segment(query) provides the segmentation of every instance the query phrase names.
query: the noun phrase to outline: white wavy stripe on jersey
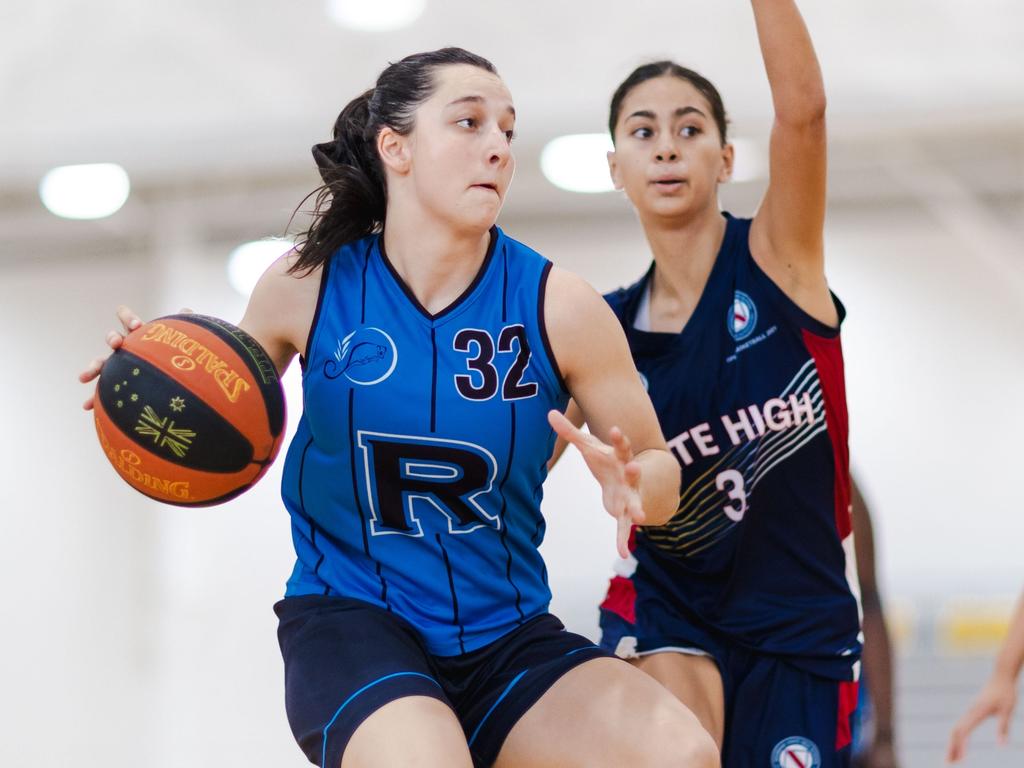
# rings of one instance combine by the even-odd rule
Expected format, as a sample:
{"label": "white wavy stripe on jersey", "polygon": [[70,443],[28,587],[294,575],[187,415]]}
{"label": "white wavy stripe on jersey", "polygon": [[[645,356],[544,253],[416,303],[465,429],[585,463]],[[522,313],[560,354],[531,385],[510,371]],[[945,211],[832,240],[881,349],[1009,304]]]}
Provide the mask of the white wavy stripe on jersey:
{"label": "white wavy stripe on jersey", "polygon": [[[754,464],[753,473],[749,483],[751,490],[762,477],[779,463],[801,447],[823,430],[827,428],[827,422],[823,405],[823,395],[819,387],[818,393],[811,400],[814,411],[814,421],[803,425],[799,429],[788,432],[777,433],[778,439],[773,440],[769,439],[764,441],[763,445],[764,451],[760,452]],[[784,450],[784,455],[778,459],[774,458]],[[791,450],[786,450],[795,443],[797,445]]]}
{"label": "white wavy stripe on jersey", "polygon": [[[798,451],[819,434],[828,428],[823,408],[814,408],[815,420],[796,431],[791,433],[776,433],[775,440],[767,439],[760,443],[760,447],[768,446],[771,453],[763,454],[759,451],[753,465],[753,478],[748,482],[744,471],[744,480],[748,490],[748,494],[754,490],[759,482],[777,465]],[[689,556],[694,556],[711,546],[722,537],[717,534],[722,534],[738,523],[725,516],[718,518],[720,524],[713,530],[707,532],[698,538],[689,540],[679,549]],[[816,400],[819,406],[822,401],[820,386],[817,395],[812,401]],[[710,537],[709,541],[698,547],[692,546]],[[762,464],[762,459],[768,454],[767,464]]]}
{"label": "white wavy stripe on jersey", "polygon": [[[731,467],[742,473],[745,486],[751,491],[769,471],[801,448],[827,427],[820,384],[815,368],[802,378],[796,389],[809,385],[803,394],[809,394],[814,419],[795,430],[787,430],[760,437],[747,444],[741,452],[747,454]],[[708,518],[721,507],[714,503],[717,499],[717,484],[709,479],[688,502],[687,507],[710,490],[707,499],[702,501],[681,520],[673,520],[659,529],[653,529],[646,532],[649,539],[663,549],[684,550],[684,554],[695,555],[718,540],[720,535],[737,523],[726,516]],[[790,390],[800,375],[799,371],[782,396],[793,394]],[[801,368],[801,373],[814,363],[812,359]],[[716,463],[715,468],[721,465],[726,457]],[[694,550],[693,545],[704,543]]]}
{"label": "white wavy stripe on jersey", "polygon": [[[757,439],[742,446],[736,446],[728,451],[722,458],[703,473],[682,492],[676,514],[683,511],[693,502],[694,498],[687,499],[699,482],[712,473],[737,451],[745,452],[757,445]],[[807,370],[814,363],[813,359],[809,359],[798,371],[779,396],[780,400],[793,393],[795,387],[796,389],[805,382],[796,383]],[[699,496],[706,486],[700,486],[695,493]]]}
{"label": "white wavy stripe on jersey", "polygon": [[815,429],[801,441],[795,445],[788,451],[767,465],[762,468],[758,467],[752,480],[749,485],[750,491],[754,490],[762,478],[772,469],[780,463],[799,450],[816,436],[827,429],[827,424],[823,416],[821,425]]}
{"label": "white wavy stripe on jersey", "polygon": [[[706,501],[701,497],[710,489],[714,489],[716,470],[725,463],[731,468],[742,465],[749,455],[753,455],[757,443],[756,439],[741,446],[735,446],[731,449],[717,462],[688,486],[682,497],[675,517],[669,522],[673,525],[680,525],[688,521],[703,505]],[[708,498],[713,499],[718,491],[712,490]],[[680,518],[679,515],[687,511],[687,516]],[[686,501],[682,503],[684,497]]]}
{"label": "white wavy stripe on jersey", "polygon": [[[771,462],[776,454],[787,449],[794,442],[799,441],[798,448],[820,431],[816,426],[825,424],[824,411],[821,407],[822,398],[819,380],[815,378],[806,392],[810,397],[814,419],[794,430],[786,430],[761,436],[740,448],[739,452],[745,455],[729,467],[743,473],[744,484],[751,486],[779,462],[773,462],[766,470],[760,471],[764,462]],[[707,507],[707,503],[717,501],[718,491],[715,478],[709,478],[694,494],[680,510],[684,510],[707,493],[707,497],[699,502],[683,519],[674,518],[663,527],[672,530],[697,524],[707,514],[714,511],[714,507]],[[715,469],[726,460],[724,456],[722,461],[716,462]],[[692,486],[687,489],[688,496]],[[807,431],[814,431],[810,436]]]}

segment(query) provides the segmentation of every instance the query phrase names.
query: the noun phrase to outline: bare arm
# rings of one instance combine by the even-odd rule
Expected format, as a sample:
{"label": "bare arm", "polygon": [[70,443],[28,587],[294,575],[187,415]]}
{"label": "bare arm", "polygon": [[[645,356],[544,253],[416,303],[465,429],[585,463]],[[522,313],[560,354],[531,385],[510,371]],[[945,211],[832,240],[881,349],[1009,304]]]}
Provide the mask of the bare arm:
{"label": "bare arm", "polygon": [[772,94],[775,116],[770,143],[770,176],[767,190],[751,230],[751,248],[755,257],[768,274],[798,304],[822,321],[833,324],[837,321],[825,280],[823,234],[826,200],[827,140],[825,115],[826,99],[822,75],[809,33],[794,0],[751,0],[762,54]]}
{"label": "bare arm", "polygon": [[[296,353],[302,354],[315,311],[321,273],[319,269],[301,278],[288,274],[287,270],[294,257],[290,254],[281,258],[264,273],[253,292],[239,326],[257,340],[269,355],[279,373],[283,374]],[[143,324],[141,318],[131,309],[123,305],[117,308],[117,315],[122,327],[121,331],[112,330],[107,334],[106,343],[113,350],[120,348],[126,335]],[[78,376],[83,384],[98,378],[107,357],[98,357]],[[87,410],[93,409],[94,398],[91,394],[82,406]]]}
{"label": "bare arm", "polygon": [[[620,430],[629,445],[637,471],[636,489],[643,510],[642,521],[649,525],[661,525],[674,514],[678,498],[680,467],[667,448],[651,402],[640,381],[621,327],[604,300],[578,276],[555,268],[550,275],[545,307],[548,331],[553,351],[570,391],[593,437],[609,451],[618,443],[616,433]],[[558,432],[582,449],[578,429],[563,419],[568,428]]]}
{"label": "bare arm", "polygon": [[869,510],[857,485],[851,477],[853,527],[855,540],[855,551],[862,599],[864,643],[863,668],[874,706],[874,737],[865,764],[867,768],[878,768],[895,765],[893,717],[893,676],[891,643],[876,578],[873,527]]}
{"label": "bare arm", "polygon": [[998,733],[1000,742],[1004,744],[1008,741],[1010,723],[1016,706],[1018,680],[1024,660],[1024,594],[1017,603],[1011,623],[1008,635],[1004,641],[997,656],[991,676],[968,710],[956,725],[951,735],[947,758],[951,762],[957,762],[964,756],[969,735],[982,722],[990,716],[998,717]]}
{"label": "bare arm", "polygon": [[279,373],[283,374],[295,355],[305,355],[305,346],[315,312],[320,284],[321,272],[319,268],[301,278],[287,272],[295,257],[291,254],[279,258],[264,274],[254,288],[239,326],[257,340],[264,348],[273,361]]}

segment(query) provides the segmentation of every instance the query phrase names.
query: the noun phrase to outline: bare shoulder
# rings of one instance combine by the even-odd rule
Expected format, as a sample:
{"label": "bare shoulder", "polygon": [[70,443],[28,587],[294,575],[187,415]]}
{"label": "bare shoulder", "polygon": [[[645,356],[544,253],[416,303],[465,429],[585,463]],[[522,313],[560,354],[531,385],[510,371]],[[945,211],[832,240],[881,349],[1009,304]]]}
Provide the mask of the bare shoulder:
{"label": "bare shoulder", "polygon": [[581,277],[571,272],[553,266],[549,276],[544,309],[549,334],[554,342],[554,337],[586,335],[600,329],[593,324],[607,323],[618,326],[618,324],[603,297],[588,283]]}
{"label": "bare shoulder", "polygon": [[628,354],[628,348],[622,328],[604,298],[586,280],[571,272],[553,267],[550,273],[544,307],[547,330],[554,353],[571,389],[573,373],[585,365],[591,365],[600,360]]}
{"label": "bare shoulder", "polygon": [[295,354],[304,354],[306,341],[316,310],[323,268],[317,267],[311,270],[291,271],[299,255],[292,251],[274,262],[261,277],[253,291],[240,326],[258,340],[267,349],[280,371],[284,370]]}

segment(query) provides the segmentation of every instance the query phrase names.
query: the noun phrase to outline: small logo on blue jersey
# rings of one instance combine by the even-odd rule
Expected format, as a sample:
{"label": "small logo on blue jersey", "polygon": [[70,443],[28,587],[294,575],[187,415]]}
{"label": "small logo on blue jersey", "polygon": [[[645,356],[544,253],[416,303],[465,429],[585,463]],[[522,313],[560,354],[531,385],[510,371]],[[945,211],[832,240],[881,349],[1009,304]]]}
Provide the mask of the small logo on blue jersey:
{"label": "small logo on blue jersey", "polygon": [[352,383],[363,385],[372,385],[382,382],[390,376],[397,364],[397,348],[392,338],[384,331],[375,327],[365,327],[351,333],[339,341],[333,357],[325,362],[324,373],[331,380],[343,374]]}
{"label": "small logo on blue jersey", "polygon": [[649,391],[649,381],[646,375],[642,372],[638,372],[641,383],[645,391]]}
{"label": "small logo on blue jersey", "polygon": [[782,740],[774,747],[771,757],[771,765],[775,768],[818,768],[822,765],[820,751],[814,742],[803,737],[793,736]]}
{"label": "small logo on blue jersey", "polygon": [[728,313],[727,320],[727,327],[733,338],[737,341],[742,341],[752,334],[755,329],[758,315],[756,306],[751,298],[744,292],[736,290],[733,304]]}

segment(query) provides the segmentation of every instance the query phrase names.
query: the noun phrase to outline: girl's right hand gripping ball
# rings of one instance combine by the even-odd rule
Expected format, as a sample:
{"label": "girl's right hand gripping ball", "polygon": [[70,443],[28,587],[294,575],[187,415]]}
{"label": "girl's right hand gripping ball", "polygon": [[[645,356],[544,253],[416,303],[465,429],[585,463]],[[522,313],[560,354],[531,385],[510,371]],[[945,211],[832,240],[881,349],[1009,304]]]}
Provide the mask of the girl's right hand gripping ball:
{"label": "girl's right hand gripping ball", "polygon": [[236,326],[214,317],[184,314],[158,318],[131,332],[103,365],[95,397],[95,425],[104,452],[121,477],[141,493],[163,502],[183,506],[204,506],[223,502],[245,491],[263,475],[279,451],[284,432],[285,402],[276,367],[257,341]]}

